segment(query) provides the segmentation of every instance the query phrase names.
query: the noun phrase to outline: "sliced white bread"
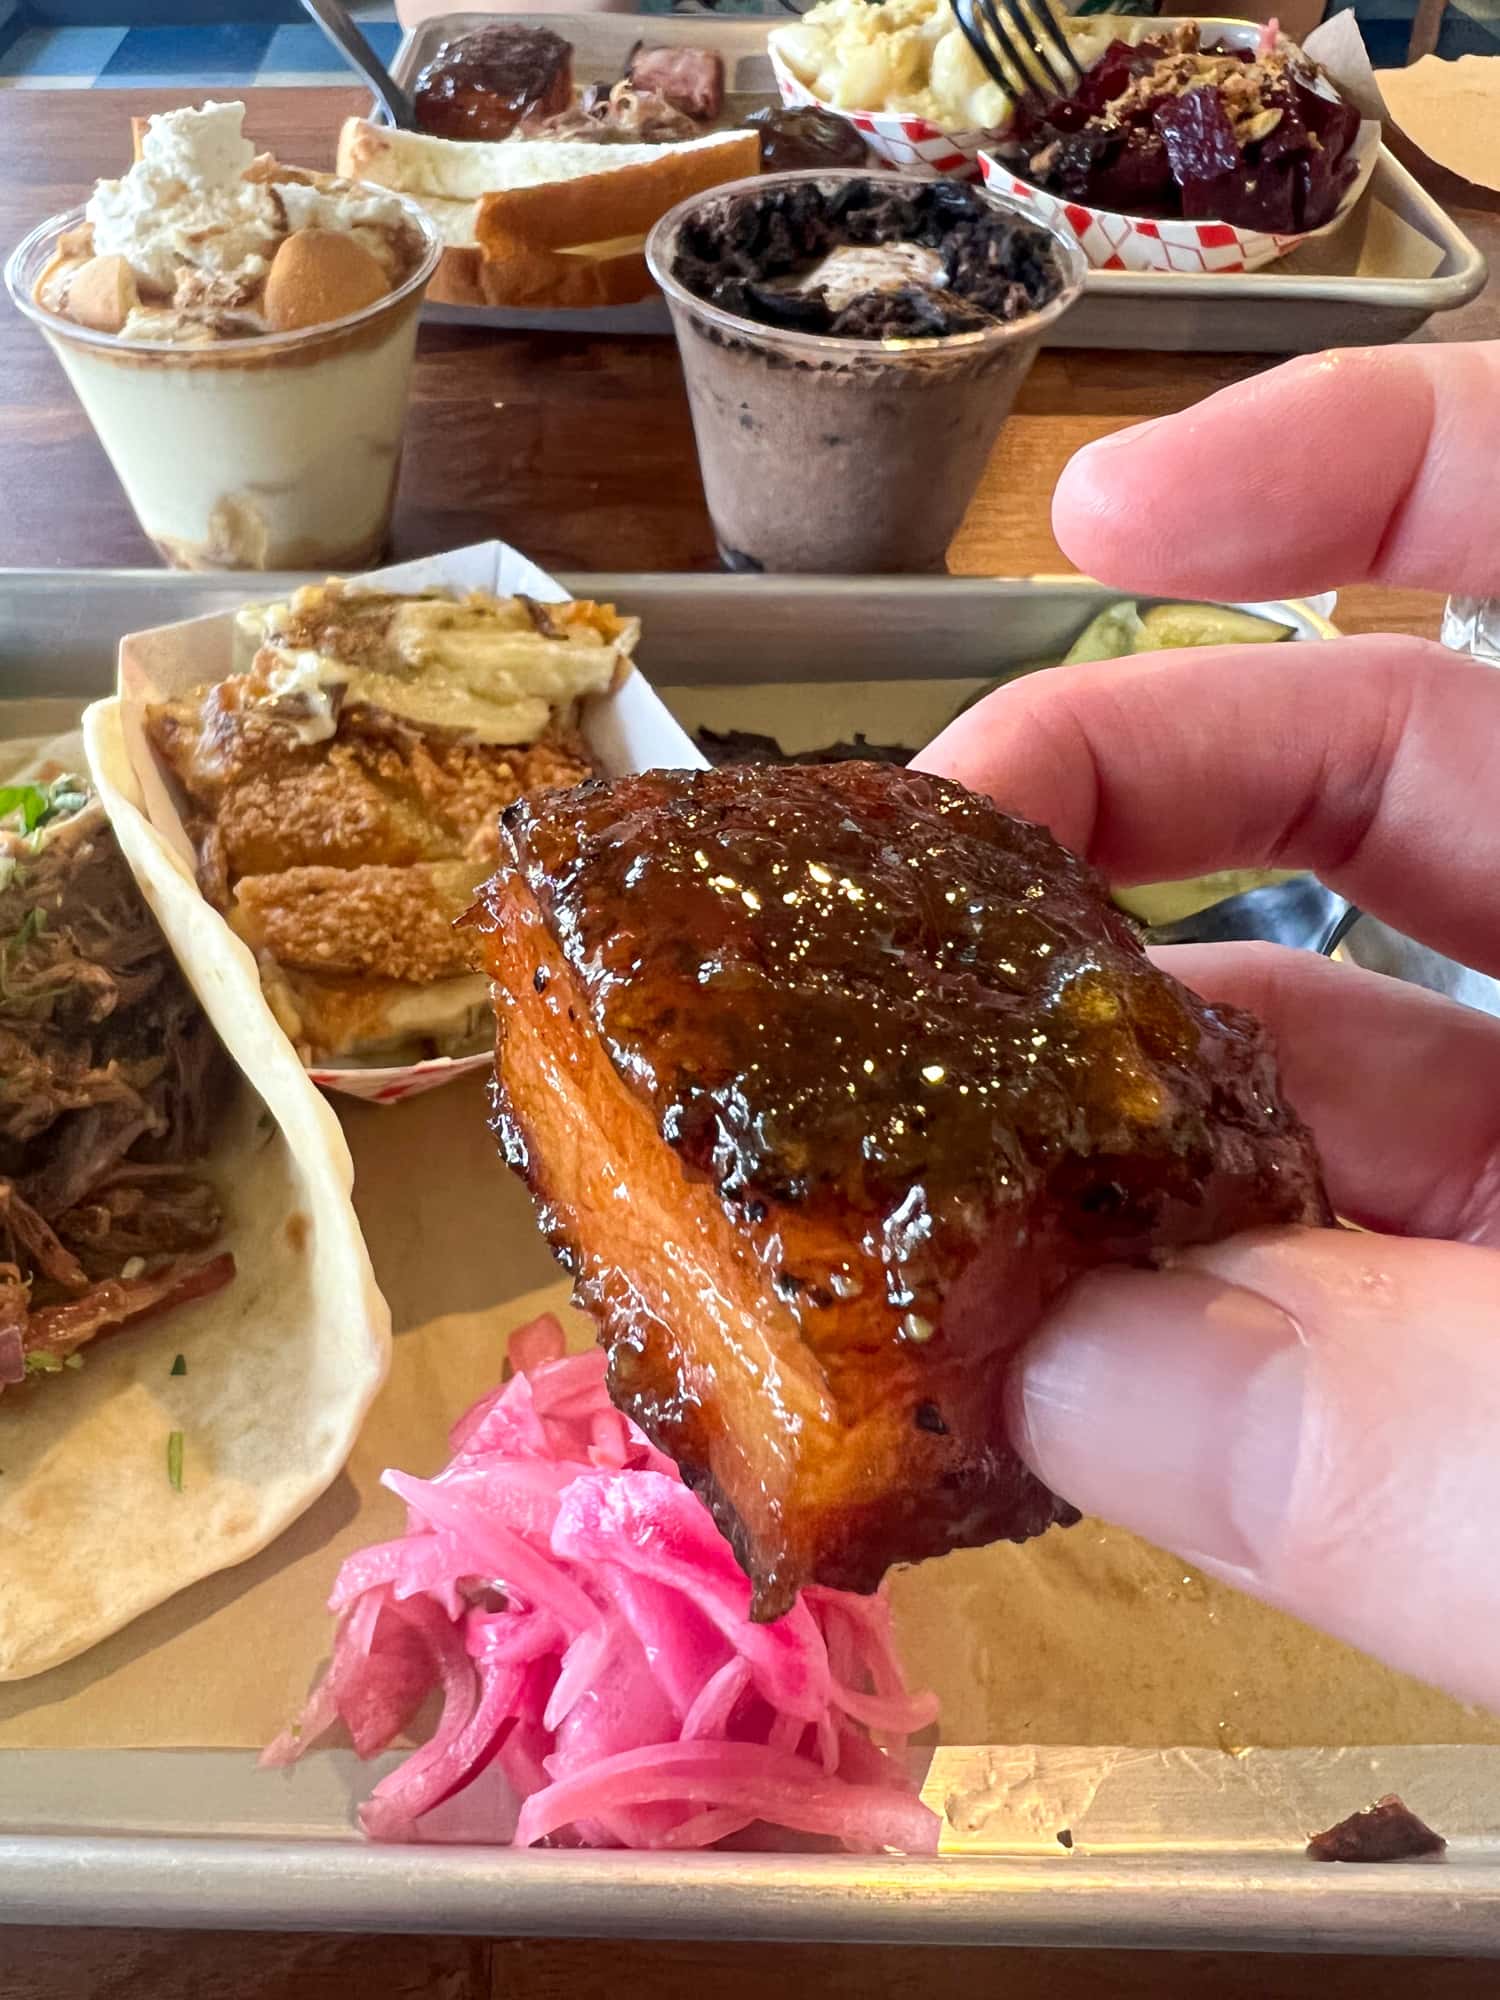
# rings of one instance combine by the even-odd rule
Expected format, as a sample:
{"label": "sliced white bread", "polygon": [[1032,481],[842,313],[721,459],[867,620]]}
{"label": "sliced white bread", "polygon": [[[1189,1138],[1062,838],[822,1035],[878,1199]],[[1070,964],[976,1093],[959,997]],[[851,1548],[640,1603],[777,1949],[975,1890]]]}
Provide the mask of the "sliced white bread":
{"label": "sliced white bread", "polygon": [[452,141],[348,119],[341,130],[336,167],[342,175],[383,185],[416,199],[434,217],[448,245],[428,295],[437,303],[523,307],[572,307],[632,303],[649,295],[651,287],[642,252],[643,236],[677,201],[721,183],[754,174],[759,168],[759,137],[751,132],[719,132],[672,144],[605,145],[549,140]]}
{"label": "sliced white bread", "polygon": [[475,232],[476,204],[473,200],[461,200],[418,195],[408,197],[419,205],[434,222],[446,245],[453,249],[474,248],[478,244]]}
{"label": "sliced white bread", "polygon": [[576,162],[570,174],[545,181],[527,179],[481,195],[477,205],[476,234],[482,249],[495,237],[515,237],[539,245],[558,249],[626,236],[642,236],[679,201],[726,182],[755,174],[759,168],[759,135],[743,130],[657,147],[568,145],[566,152],[593,156]]}
{"label": "sliced white bread", "polygon": [[337,171],[348,178],[366,180],[412,196],[471,201],[486,194],[572,181],[643,166],[661,166],[668,157],[712,151],[738,143],[742,153],[749,134],[717,131],[689,140],[665,144],[596,144],[571,140],[456,141],[382,126],[352,117],[341,128],[337,153]]}

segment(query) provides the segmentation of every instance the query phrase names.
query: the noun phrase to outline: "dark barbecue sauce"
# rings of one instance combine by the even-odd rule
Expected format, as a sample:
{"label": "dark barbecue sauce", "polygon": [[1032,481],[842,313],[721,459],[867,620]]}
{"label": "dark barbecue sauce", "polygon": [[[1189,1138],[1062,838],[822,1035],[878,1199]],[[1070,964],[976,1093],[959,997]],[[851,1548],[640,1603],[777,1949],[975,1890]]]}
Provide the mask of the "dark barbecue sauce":
{"label": "dark barbecue sauce", "polygon": [[562,37],[545,28],[495,24],[443,44],[415,81],[414,98],[417,129],[436,136],[466,140],[506,139],[524,119],[545,117],[565,110],[572,98],[571,47]]}
{"label": "dark barbecue sauce", "polygon": [[1210,1007],[1155,969],[1093,872],[1044,832],[948,782],[888,765],[655,772],[517,804],[505,814],[503,835],[577,978],[617,1070],[652,1101],[659,1130],[690,1170],[708,1177],[751,1227],[766,1205],[834,1204],[887,1268],[890,1304],[921,1323],[1006,1209],[1024,1210],[1045,1189],[1066,1232],[1098,1255],[1144,1255],[1169,1215],[1179,1241],[1213,1184],[1216,1233],[1223,1233],[1225,1200],[1262,1219],[1314,1219],[1325,1210],[1304,1128],[1278,1099],[1271,1056],[1255,1023],[1231,1009]]}

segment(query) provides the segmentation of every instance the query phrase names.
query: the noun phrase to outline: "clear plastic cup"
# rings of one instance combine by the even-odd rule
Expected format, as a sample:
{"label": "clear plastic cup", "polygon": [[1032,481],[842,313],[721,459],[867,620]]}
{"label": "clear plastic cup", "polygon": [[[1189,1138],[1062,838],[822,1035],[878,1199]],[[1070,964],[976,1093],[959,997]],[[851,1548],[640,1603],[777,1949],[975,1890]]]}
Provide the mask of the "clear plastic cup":
{"label": "clear plastic cup", "polygon": [[420,307],[443,247],[432,221],[413,203],[404,206],[424,246],[410,277],[379,302],[337,321],[299,331],[229,339],[199,346],[137,341],[90,330],[41,307],[34,292],[64,233],[82,224],[82,208],[42,223],[12,252],[4,273],[10,297],[50,343],[87,414],[143,529],[170,566],[189,569],[352,569],[377,561],[388,539]]}
{"label": "clear plastic cup", "polygon": [[785,331],[742,318],[695,296],[673,274],[684,227],[739,195],[809,181],[828,191],[852,179],[912,187],[910,175],[856,171],[772,174],[718,187],[680,204],[653,228],[645,250],[651,273],[667,298],[682,359],[705,492],[722,561],[729,569],[845,573],[939,570],[1045,332],[1078,298],[1087,262],[1074,237],[1039,222],[1019,204],[982,190],[988,206],[1052,237],[1064,277],[1058,295],[1036,313],[1007,325],[932,339],[869,340]]}

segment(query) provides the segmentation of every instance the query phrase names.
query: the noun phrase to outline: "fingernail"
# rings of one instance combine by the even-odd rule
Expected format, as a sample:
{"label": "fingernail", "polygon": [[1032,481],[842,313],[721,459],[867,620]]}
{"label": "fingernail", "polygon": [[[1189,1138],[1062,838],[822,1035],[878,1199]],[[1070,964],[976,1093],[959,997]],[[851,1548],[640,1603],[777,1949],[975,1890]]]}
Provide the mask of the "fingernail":
{"label": "fingernail", "polygon": [[1292,1319],[1267,1298],[1205,1274],[1110,1271],[1083,1279],[1069,1291],[1018,1365],[1012,1399],[1018,1449],[1047,1484],[1086,1511],[1125,1526],[1195,1561],[1255,1574],[1275,1545],[1288,1512],[1301,1444],[1306,1380],[1305,1351]]}

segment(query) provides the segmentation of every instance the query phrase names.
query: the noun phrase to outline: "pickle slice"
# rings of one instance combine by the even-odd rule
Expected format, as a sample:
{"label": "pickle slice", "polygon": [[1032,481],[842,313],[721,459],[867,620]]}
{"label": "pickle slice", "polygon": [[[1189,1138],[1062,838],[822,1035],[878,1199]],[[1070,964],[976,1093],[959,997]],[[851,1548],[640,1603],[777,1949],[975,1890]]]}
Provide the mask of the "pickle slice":
{"label": "pickle slice", "polygon": [[1154,927],[1177,922],[1230,897],[1294,878],[1301,870],[1262,870],[1246,868],[1226,870],[1180,880],[1111,889],[1111,896],[1116,905],[1146,925]]}
{"label": "pickle slice", "polygon": [[1140,616],[1141,635],[1132,650],[1139,652],[1238,643],[1274,643],[1292,638],[1294,628],[1271,620],[1220,605],[1184,602],[1157,604]]}
{"label": "pickle slice", "polygon": [[[1134,653],[1235,643],[1274,643],[1293,637],[1293,627],[1223,606],[1185,602],[1154,605],[1143,614],[1128,599],[1107,607],[1081,633],[1063,664],[1122,657]],[[1113,891],[1113,901],[1148,926],[1176,922],[1231,896],[1287,879],[1296,871],[1238,869],[1174,881],[1139,885]]]}
{"label": "pickle slice", "polygon": [[1107,607],[1096,615],[1078,636],[1062,660],[1062,666],[1126,657],[1145,648],[1140,644],[1145,625],[1133,600],[1121,600]]}

